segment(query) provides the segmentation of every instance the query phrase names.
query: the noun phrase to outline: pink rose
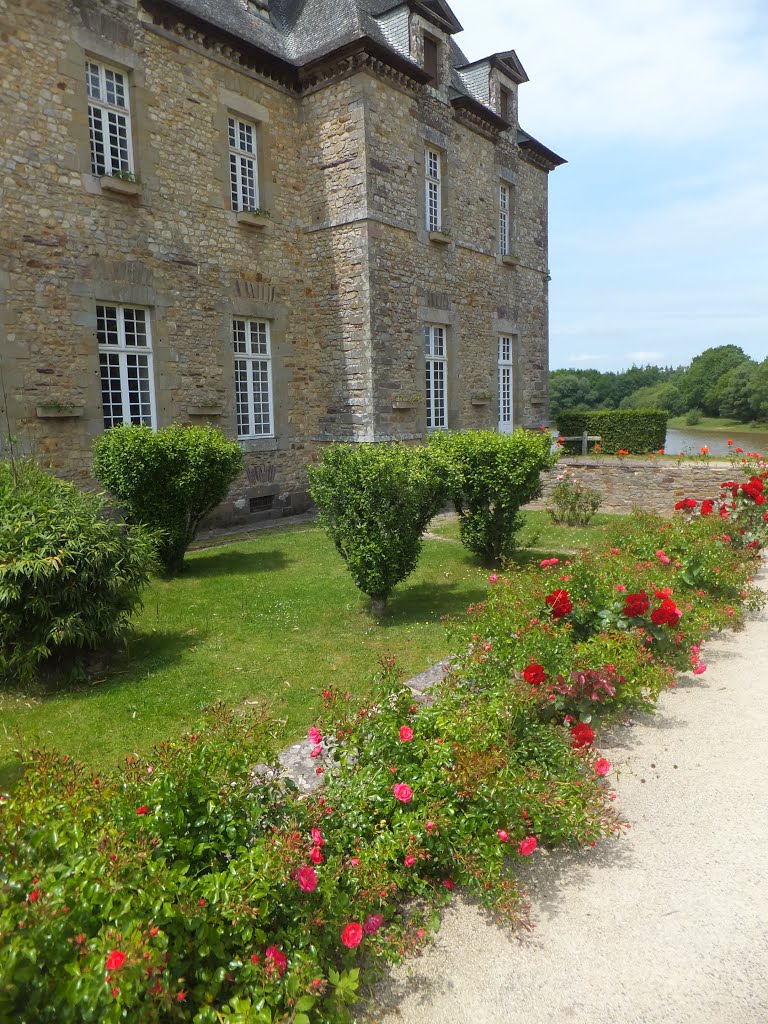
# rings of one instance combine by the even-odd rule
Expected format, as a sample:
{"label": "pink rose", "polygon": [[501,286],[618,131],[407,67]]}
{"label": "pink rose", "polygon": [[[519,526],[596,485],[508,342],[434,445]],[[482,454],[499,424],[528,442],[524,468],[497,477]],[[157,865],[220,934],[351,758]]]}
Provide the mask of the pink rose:
{"label": "pink rose", "polygon": [[321,754],[323,749],[321,744],[317,744],[310,752],[310,758],[317,758]]}
{"label": "pink rose", "polygon": [[509,838],[508,833],[500,828],[497,833],[499,840],[504,843],[508,842]]}
{"label": "pink rose", "polygon": [[303,865],[297,870],[296,877],[302,890],[309,893],[313,892],[317,887],[318,882],[314,867]]}
{"label": "pink rose", "polygon": [[319,847],[315,846],[312,849],[309,855],[309,858],[314,864],[319,865],[323,862],[324,859],[321,851]]}
{"label": "pink rose", "polygon": [[534,852],[538,845],[536,837],[527,837],[520,841],[518,849],[520,854],[524,856],[529,856]]}
{"label": "pink rose", "polygon": [[393,793],[396,799],[404,803],[410,802],[413,796],[413,791],[409,785],[401,783],[396,783],[393,787]]}
{"label": "pink rose", "polygon": [[312,840],[314,845],[320,847],[324,846],[324,840],[321,831],[317,828],[311,828],[311,834]]}
{"label": "pink rose", "polygon": [[607,775],[611,768],[610,762],[604,758],[599,758],[595,764],[595,770],[598,775],[603,776]]}
{"label": "pink rose", "polygon": [[415,863],[415,857],[412,855],[407,855],[404,859],[404,865],[411,868]]}
{"label": "pink rose", "polygon": [[700,675],[704,673],[707,669],[707,665],[703,663],[699,663],[694,667],[693,672],[696,675]]}
{"label": "pink rose", "polygon": [[364,934],[371,935],[375,934],[382,926],[384,919],[382,915],[378,914],[371,914],[366,920],[363,925]]}
{"label": "pink rose", "polygon": [[322,733],[314,726],[309,729],[307,736],[310,741],[314,744],[318,744],[322,742]]}
{"label": "pink rose", "polygon": [[435,826],[434,822],[430,820],[426,822],[425,827],[428,832],[432,832]]}
{"label": "pink rose", "polygon": [[412,729],[406,725],[400,726],[399,734],[401,742],[408,742],[412,740],[414,734]]}

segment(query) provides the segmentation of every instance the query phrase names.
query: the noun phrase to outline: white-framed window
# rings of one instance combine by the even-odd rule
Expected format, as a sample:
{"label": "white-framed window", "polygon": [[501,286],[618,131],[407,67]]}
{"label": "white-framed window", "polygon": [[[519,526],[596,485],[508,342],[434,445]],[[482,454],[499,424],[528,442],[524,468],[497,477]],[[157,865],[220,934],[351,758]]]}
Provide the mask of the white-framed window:
{"label": "white-framed window", "polygon": [[270,326],[269,321],[233,318],[233,336],[237,433],[239,438],[274,436]]}
{"label": "white-framed window", "polygon": [[228,117],[231,200],[233,211],[254,210],[259,208],[258,170],[257,161],[257,130],[255,124],[233,115]]}
{"label": "white-framed window", "polygon": [[502,182],[499,187],[499,251],[501,256],[509,256],[510,246],[510,186]]}
{"label": "white-framed window", "polygon": [[92,173],[100,176],[121,173],[133,174],[134,168],[131,137],[129,90],[126,73],[87,58],[85,66],[88,101],[88,113],[91,167]]}
{"label": "white-framed window", "polygon": [[428,430],[446,429],[448,425],[447,416],[447,366],[446,327],[439,325],[424,325],[424,338],[426,398],[426,425]]}
{"label": "white-framed window", "polygon": [[145,424],[154,428],[156,423],[149,310],[142,308],[103,303],[96,306],[98,343],[104,425],[105,429],[124,424]]}
{"label": "white-framed window", "polygon": [[498,380],[499,402],[499,432],[508,433],[513,431],[513,341],[511,336],[501,335],[498,339]]}
{"label": "white-framed window", "polygon": [[439,231],[442,226],[442,189],[441,156],[440,152],[428,147],[425,152],[425,192],[426,214],[426,227],[428,231]]}

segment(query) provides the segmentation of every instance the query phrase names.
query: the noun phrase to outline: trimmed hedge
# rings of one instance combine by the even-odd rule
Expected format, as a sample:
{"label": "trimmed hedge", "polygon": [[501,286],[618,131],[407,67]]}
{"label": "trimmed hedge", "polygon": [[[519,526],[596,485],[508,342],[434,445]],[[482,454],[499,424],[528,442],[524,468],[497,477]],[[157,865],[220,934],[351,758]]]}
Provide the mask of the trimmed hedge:
{"label": "trimmed hedge", "polygon": [[[620,449],[636,455],[651,452],[664,447],[666,437],[668,413],[662,410],[643,410],[563,411],[557,418],[557,427],[560,435],[568,437],[581,436],[585,431],[590,435],[601,435],[600,447],[603,454],[616,454]],[[581,453],[581,440],[568,442],[563,446],[566,453]],[[594,442],[589,442],[590,451],[594,448]]]}

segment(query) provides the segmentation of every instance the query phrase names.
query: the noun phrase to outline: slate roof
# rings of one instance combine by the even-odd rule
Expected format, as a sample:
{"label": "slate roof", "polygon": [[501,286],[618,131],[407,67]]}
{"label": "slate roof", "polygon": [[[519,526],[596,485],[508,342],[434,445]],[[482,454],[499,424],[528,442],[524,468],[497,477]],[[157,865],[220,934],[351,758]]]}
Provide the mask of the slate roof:
{"label": "slate roof", "polygon": [[[168,4],[203,22],[270,54],[286,64],[298,68],[358,40],[370,39],[398,57],[400,63],[418,68],[415,62],[392,49],[375,17],[402,5],[408,0],[270,0],[270,20],[265,19],[246,9],[245,0],[163,0]],[[469,90],[456,69],[471,66],[452,36],[449,41],[451,74],[449,99],[464,100],[482,112],[483,106]],[[433,14],[442,9],[453,30],[462,28],[448,5],[440,0],[416,0],[422,14]],[[551,157],[555,164],[565,162],[526,133],[521,133],[520,142],[536,149],[541,157]],[[511,50],[485,59],[517,58]],[[496,113],[485,107],[489,119],[498,120]],[[520,64],[521,82],[528,79]]]}

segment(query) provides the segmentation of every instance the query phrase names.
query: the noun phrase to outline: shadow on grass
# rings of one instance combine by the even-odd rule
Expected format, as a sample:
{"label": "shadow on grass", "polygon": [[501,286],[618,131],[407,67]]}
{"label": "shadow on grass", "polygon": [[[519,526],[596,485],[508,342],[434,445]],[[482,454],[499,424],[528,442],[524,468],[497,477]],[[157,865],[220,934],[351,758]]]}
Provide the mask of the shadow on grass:
{"label": "shadow on grass", "polygon": [[186,560],[184,571],[177,577],[181,580],[242,574],[256,574],[269,571],[283,570],[295,560],[290,559],[281,551],[276,549],[264,551],[249,552],[230,548],[217,548],[200,551],[195,558]]}
{"label": "shadow on grass", "polygon": [[0,762],[0,793],[10,793],[23,776],[23,770],[21,764],[17,759]]}
{"label": "shadow on grass", "polygon": [[385,614],[379,622],[382,627],[397,626],[412,622],[437,621],[445,616],[453,617],[465,614],[469,604],[481,601],[486,595],[487,588],[482,581],[469,588],[459,583],[447,581],[439,583],[420,583],[396,589],[390,597]]}

